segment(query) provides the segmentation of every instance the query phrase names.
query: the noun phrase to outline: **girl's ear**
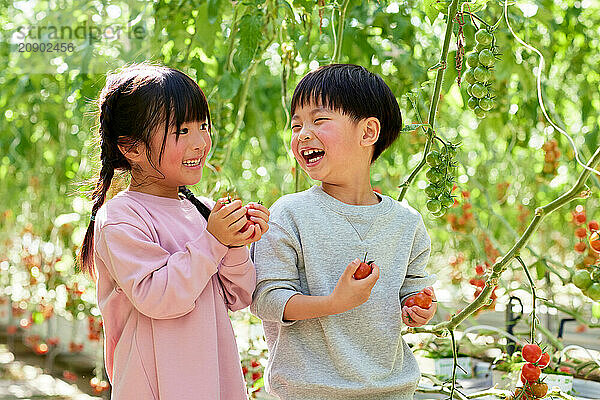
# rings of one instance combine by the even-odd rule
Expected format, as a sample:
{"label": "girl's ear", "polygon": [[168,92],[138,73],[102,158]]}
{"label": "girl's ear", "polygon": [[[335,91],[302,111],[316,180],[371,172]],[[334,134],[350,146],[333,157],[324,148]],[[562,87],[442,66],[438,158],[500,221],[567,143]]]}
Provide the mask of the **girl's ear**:
{"label": "girl's ear", "polygon": [[380,122],[377,118],[373,117],[368,117],[362,121],[362,134],[360,142],[361,146],[370,146],[374,145],[377,141],[380,133]]}
{"label": "girl's ear", "polygon": [[118,146],[119,150],[128,161],[130,164],[134,163],[138,163],[141,158],[145,156],[146,153],[145,148],[146,147],[144,143],[140,141],[133,142],[128,138],[124,137],[120,137],[118,141]]}

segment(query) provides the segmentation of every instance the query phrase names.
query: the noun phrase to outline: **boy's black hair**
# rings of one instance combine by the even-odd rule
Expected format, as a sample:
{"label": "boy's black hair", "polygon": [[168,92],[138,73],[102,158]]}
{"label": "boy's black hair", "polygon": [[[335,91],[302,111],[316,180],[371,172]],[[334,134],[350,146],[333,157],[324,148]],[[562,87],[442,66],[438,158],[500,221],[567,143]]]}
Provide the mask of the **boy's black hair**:
{"label": "boy's black hair", "polygon": [[402,126],[402,119],[397,100],[391,90],[379,76],[370,72],[361,66],[350,64],[332,64],[322,66],[303,77],[296,87],[291,101],[291,114],[293,115],[297,107],[302,107],[310,103],[318,104],[351,117],[356,121],[373,116],[378,119],[381,125],[379,137],[375,144],[371,162],[375,161],[383,151],[391,145],[397,138]]}

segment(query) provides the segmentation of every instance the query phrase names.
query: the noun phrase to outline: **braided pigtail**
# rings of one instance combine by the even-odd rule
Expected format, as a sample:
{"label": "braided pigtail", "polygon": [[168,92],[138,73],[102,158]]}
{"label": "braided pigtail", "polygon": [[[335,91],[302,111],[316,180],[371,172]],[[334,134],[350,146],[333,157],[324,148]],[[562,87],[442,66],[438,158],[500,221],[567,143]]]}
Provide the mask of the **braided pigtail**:
{"label": "braided pigtail", "polygon": [[106,195],[111,185],[114,175],[115,169],[130,169],[130,165],[118,148],[118,139],[115,135],[111,135],[111,126],[112,114],[117,102],[119,93],[119,88],[101,97],[100,118],[99,134],[101,139],[101,151],[100,160],[102,166],[92,196],[93,203],[90,221],[78,255],[78,264],[83,272],[87,273],[95,279],[96,274],[93,257],[94,243],[94,234],[95,218],[98,211],[104,203],[106,199]]}
{"label": "braided pigtail", "polygon": [[195,196],[188,188],[184,186],[179,186],[179,193],[183,194],[190,202],[195,205],[198,210],[207,221],[209,216],[211,211],[208,207],[197,198]]}

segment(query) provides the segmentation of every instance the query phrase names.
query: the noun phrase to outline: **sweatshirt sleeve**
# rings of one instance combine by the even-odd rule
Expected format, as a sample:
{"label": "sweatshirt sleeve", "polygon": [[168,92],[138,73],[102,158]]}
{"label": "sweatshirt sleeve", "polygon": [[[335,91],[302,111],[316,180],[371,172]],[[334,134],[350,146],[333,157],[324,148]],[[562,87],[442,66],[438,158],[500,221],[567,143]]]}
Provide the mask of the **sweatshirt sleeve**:
{"label": "sweatshirt sleeve", "polygon": [[180,317],[193,310],[196,300],[207,285],[213,274],[217,272],[218,265],[226,254],[228,248],[223,245],[206,230],[196,239],[187,243],[184,250],[171,254],[154,241],[149,235],[139,228],[128,223],[108,224],[99,230],[95,245],[96,260],[101,262],[119,287],[129,299],[137,310],[148,317],[156,319],[166,319]]}
{"label": "sweatshirt sleeve", "polygon": [[252,298],[252,294],[255,288],[256,282],[256,273],[255,268],[249,256],[248,247],[244,246],[239,248],[229,248],[218,269],[218,273],[229,309],[235,311],[242,309],[250,305]]}
{"label": "sweatshirt sleeve", "polygon": [[251,254],[256,267],[257,283],[250,309],[252,313],[265,321],[277,322],[283,325],[291,325],[296,321],[283,321],[283,315],[285,306],[290,298],[297,294],[301,294],[299,274],[297,265],[301,251],[298,241],[281,226],[271,221],[269,230],[260,240],[252,245]]}
{"label": "sweatshirt sleeve", "polygon": [[426,287],[432,285],[436,278],[435,274],[429,275],[425,269],[429,259],[431,248],[431,242],[421,217],[419,219],[410,253],[407,271],[403,284],[400,290],[399,296],[401,305],[410,295],[417,293]]}

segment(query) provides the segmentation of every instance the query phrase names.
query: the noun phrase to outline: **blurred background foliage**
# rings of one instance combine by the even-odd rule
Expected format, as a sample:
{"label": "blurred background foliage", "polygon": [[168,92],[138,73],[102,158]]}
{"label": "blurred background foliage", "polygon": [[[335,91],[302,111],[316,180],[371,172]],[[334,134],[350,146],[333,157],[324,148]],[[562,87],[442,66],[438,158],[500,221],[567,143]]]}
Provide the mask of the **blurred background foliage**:
{"label": "blurred background foliage", "polygon": [[[97,119],[94,102],[105,82],[106,73],[133,62],[150,61],[181,69],[195,79],[208,96],[213,120],[213,151],[201,182],[192,189],[198,194],[215,198],[226,192],[238,194],[244,201],[261,200],[269,206],[281,195],[308,188],[313,183],[297,168],[289,148],[289,102],[297,81],[311,69],[332,62],[341,10],[346,5],[340,61],[362,65],[382,76],[399,99],[405,125],[418,120],[405,95],[413,92],[423,116],[427,114],[436,71],[428,71],[439,59],[446,22],[442,12],[449,2],[377,0],[363,1],[296,0],[98,1],[34,1],[0,2],[0,21],[4,31],[0,54],[6,63],[0,74],[0,239],[1,284],[16,301],[29,299],[30,306],[57,298],[54,288],[86,279],[75,274],[74,256],[89,219],[90,204],[85,195],[98,170],[96,141]],[[467,283],[476,265],[489,260],[508,250],[531,218],[535,208],[552,200],[572,186],[581,170],[567,141],[550,127],[539,109],[534,73],[539,58],[516,42],[502,20],[495,34],[502,55],[495,67],[493,85],[497,106],[485,119],[477,119],[466,106],[466,89],[456,84],[455,58],[457,47],[453,36],[435,129],[439,136],[462,144],[458,154],[457,206],[440,219],[427,214],[423,189],[427,184],[424,171],[416,179],[405,199],[424,214],[433,244],[431,270],[461,288],[458,297],[471,295],[474,289]],[[508,7],[511,23],[518,36],[539,49],[546,59],[541,90],[550,116],[571,135],[584,160],[598,148],[599,119],[600,3],[590,0],[527,0]],[[531,242],[531,252],[522,256],[539,266],[538,277],[558,286],[568,283],[574,267],[586,256],[572,249],[579,240],[573,234],[571,205],[549,216]],[[388,195],[398,197],[400,185],[421,159],[425,136],[422,130],[404,133],[372,167],[372,185]],[[472,3],[479,17],[491,24],[502,18],[503,2],[478,0]],[[18,43],[74,43],[73,52],[19,52]],[[597,218],[599,180],[595,176],[588,181],[592,197],[576,204],[584,205],[589,219]],[[546,151],[541,147],[552,138],[558,143],[557,169],[543,173]],[[508,271],[502,294],[517,288],[524,279],[520,271]],[[17,294],[14,275],[4,273],[21,267],[30,282]],[[474,45],[474,28],[468,21],[464,28],[467,53]],[[578,306],[583,302],[571,297],[563,301]],[[113,189],[113,194],[125,187],[126,180]],[[580,293],[571,287],[564,294]],[[95,312],[88,307],[74,312]],[[546,266],[554,267],[550,277]]]}

